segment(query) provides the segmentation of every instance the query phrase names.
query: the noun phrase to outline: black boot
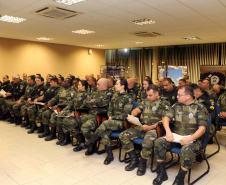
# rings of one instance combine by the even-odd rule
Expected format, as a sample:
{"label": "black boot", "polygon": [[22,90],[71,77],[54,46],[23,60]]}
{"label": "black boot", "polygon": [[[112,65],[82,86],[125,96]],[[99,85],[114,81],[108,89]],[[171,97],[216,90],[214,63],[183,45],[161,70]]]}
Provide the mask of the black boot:
{"label": "black boot", "polygon": [[16,123],[16,119],[15,116],[13,117],[11,117],[10,120],[7,120],[11,123]]}
{"label": "black boot", "polygon": [[173,185],[184,185],[184,180],[187,173],[187,171],[185,171],[180,168],[179,172],[175,179],[173,183]]}
{"label": "black boot", "polygon": [[56,127],[51,126],[51,128],[50,135],[45,138],[45,141],[50,141],[54,139],[56,139]]}
{"label": "black boot", "polygon": [[163,181],[164,181],[168,180],[168,176],[166,172],[165,163],[163,162],[159,162],[157,163],[158,169],[158,173],[157,177],[153,180],[153,185],[161,185]]}
{"label": "black boot", "polygon": [[7,115],[2,113],[0,117],[0,120],[5,120],[7,116],[5,116]]}
{"label": "black boot", "polygon": [[83,134],[79,133],[76,137],[78,144],[79,142],[78,146],[73,149],[73,151],[77,152],[82,150],[85,149],[81,146],[82,145],[80,144],[85,142],[85,138],[84,138]]}
{"label": "black boot", "polygon": [[50,135],[49,126],[50,125],[43,125],[43,133],[37,136],[40,138],[43,138],[49,136]]}
{"label": "black boot", "polygon": [[64,140],[66,135],[62,132],[63,133],[59,133],[60,135],[60,140],[56,142],[56,145],[60,145]]}
{"label": "black boot", "polygon": [[208,144],[213,144],[213,137],[212,137],[208,140]]}
{"label": "black boot", "polygon": [[146,166],[147,160],[141,157],[140,156],[140,160],[138,166],[137,175],[140,176],[144,175],[146,172]]}
{"label": "black boot", "polygon": [[111,161],[115,160],[114,159],[112,151],[111,146],[105,146],[105,149],[107,153],[107,156],[105,160],[104,159],[104,164],[107,165],[111,163]]}
{"label": "black boot", "polygon": [[97,143],[96,142],[99,138],[99,136],[95,134],[92,134],[94,135],[90,138],[92,139],[90,139],[86,142],[81,144],[82,147],[84,148],[88,148],[93,145],[95,144],[93,143]]}
{"label": "black boot", "polygon": [[29,129],[31,128],[31,125],[28,117],[25,119],[26,123],[27,126],[24,128]]}
{"label": "black boot", "polygon": [[27,133],[29,134],[34,133],[35,130],[37,130],[37,127],[35,122],[33,122],[35,121],[31,122],[31,128]]}
{"label": "black boot", "polygon": [[135,150],[133,150],[127,153],[129,154],[131,161],[130,162],[125,168],[126,171],[132,171],[133,170],[138,166],[139,160],[135,152]]}
{"label": "black boot", "polygon": [[95,141],[94,144],[89,146],[87,152],[86,150],[85,155],[89,156],[90,155],[94,154],[96,150],[96,147],[97,141]]}
{"label": "black boot", "polygon": [[43,133],[43,126],[42,122],[39,128],[38,127],[37,133]]}
{"label": "black boot", "polygon": [[65,133],[65,139],[59,144],[62,146],[64,146],[70,143],[71,143],[70,132],[66,132],[68,133]]}
{"label": "black boot", "polygon": [[15,125],[19,125],[23,122],[22,121],[21,117],[16,117],[16,121]]}

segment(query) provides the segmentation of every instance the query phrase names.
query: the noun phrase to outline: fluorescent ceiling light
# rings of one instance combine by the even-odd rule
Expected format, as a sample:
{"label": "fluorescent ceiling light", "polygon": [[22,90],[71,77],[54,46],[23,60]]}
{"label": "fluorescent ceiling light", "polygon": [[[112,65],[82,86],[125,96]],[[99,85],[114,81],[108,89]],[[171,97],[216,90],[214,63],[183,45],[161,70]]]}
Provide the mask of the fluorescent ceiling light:
{"label": "fluorescent ceiling light", "polygon": [[68,5],[72,5],[77,3],[87,1],[85,0],[53,0],[58,3],[62,3]]}
{"label": "fluorescent ceiling light", "polygon": [[142,41],[136,41],[135,44],[142,44],[144,42]]}
{"label": "fluorescent ceiling light", "polygon": [[182,39],[189,40],[199,40],[201,38],[194,36],[190,36],[192,37],[185,37]]}
{"label": "fluorescent ceiling light", "polygon": [[39,40],[54,40],[52,38],[40,37],[41,38],[36,38]]}
{"label": "fluorescent ceiling light", "polygon": [[83,34],[88,34],[95,33],[95,31],[85,30],[84,29],[80,30],[72,31],[72,33]]}
{"label": "fluorescent ceiling light", "polygon": [[146,18],[142,19],[130,21],[131,22],[135,24],[140,25],[153,24],[158,23],[156,21],[149,19]]}
{"label": "fluorescent ceiling light", "polygon": [[99,45],[94,45],[97,47],[104,47],[104,45],[98,44]]}
{"label": "fluorescent ceiling light", "polygon": [[16,17],[5,15],[1,17],[0,16],[0,21],[2,21],[14,23],[20,23],[26,20],[27,19],[21,18]]}

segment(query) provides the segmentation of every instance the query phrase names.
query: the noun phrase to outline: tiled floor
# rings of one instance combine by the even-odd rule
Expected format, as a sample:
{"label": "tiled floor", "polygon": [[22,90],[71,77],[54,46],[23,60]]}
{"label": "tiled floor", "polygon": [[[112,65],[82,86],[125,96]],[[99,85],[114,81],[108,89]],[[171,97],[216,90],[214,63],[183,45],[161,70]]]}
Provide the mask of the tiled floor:
{"label": "tiled floor", "polygon": [[[88,184],[97,185],[136,185],[151,184],[156,175],[150,171],[150,160],[148,163],[147,173],[141,177],[136,175],[136,170],[130,172],[124,171],[125,164],[118,161],[118,150],[114,150],[115,160],[109,165],[104,165],[103,162],[107,154],[89,156],[85,156],[83,151],[76,153],[72,151],[73,147],[69,145],[62,147],[55,144],[57,140],[47,142],[37,137],[37,133],[31,134],[27,134],[27,130],[4,121],[0,121],[0,185],[16,185],[20,184],[35,185],[90,185]],[[221,131],[218,136],[221,147],[220,153],[217,154],[209,159],[210,167],[210,173],[195,184],[200,185],[222,185],[226,184],[226,134]],[[176,166],[167,170],[169,180],[162,184],[171,185],[178,171],[179,166]],[[202,172],[206,167],[205,163],[194,166],[192,170],[192,177],[196,176]],[[207,147],[207,154],[209,154],[216,149],[216,143]]]}

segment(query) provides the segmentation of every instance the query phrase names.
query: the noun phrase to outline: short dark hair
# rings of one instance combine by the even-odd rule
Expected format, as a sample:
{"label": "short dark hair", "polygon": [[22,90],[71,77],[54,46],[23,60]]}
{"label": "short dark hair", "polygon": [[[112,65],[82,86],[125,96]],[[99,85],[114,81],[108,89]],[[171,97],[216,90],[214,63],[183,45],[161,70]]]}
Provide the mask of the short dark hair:
{"label": "short dark hair", "polygon": [[46,74],[49,75],[51,77],[53,76],[50,74]]}
{"label": "short dark hair", "polygon": [[189,85],[185,85],[178,88],[180,89],[184,89],[185,94],[187,94],[193,97],[191,98],[194,98],[194,93],[193,88]]}
{"label": "short dark hair", "polygon": [[127,79],[123,78],[125,77],[120,77],[120,79],[118,79],[120,82],[121,87],[123,84],[124,86],[124,87],[125,92],[128,88],[128,84]]}
{"label": "short dark hair", "polygon": [[183,79],[178,80],[181,81],[185,83],[186,85],[186,81],[187,80]]}
{"label": "short dark hair", "polygon": [[75,78],[75,76],[71,75],[70,74],[70,78],[72,79],[72,82]]}
{"label": "short dark hair", "polygon": [[79,82],[80,80],[81,79],[76,77],[73,81],[75,80]]}
{"label": "short dark hair", "polygon": [[88,88],[88,82],[85,80],[79,80],[80,83],[81,81],[82,86],[85,86],[86,91]]}
{"label": "short dark hair", "polygon": [[114,79],[111,77],[107,78],[110,80],[111,80],[111,81],[114,85]]}
{"label": "short dark hair", "polygon": [[31,80],[35,81],[35,75],[29,75],[31,76],[27,76],[31,78]]}
{"label": "short dark hair", "polygon": [[194,84],[189,85],[194,89],[192,90],[200,89],[200,87],[196,84],[192,83]]}
{"label": "short dark hair", "polygon": [[200,79],[199,81],[198,79],[198,82],[202,82],[204,81]]}
{"label": "short dark hair", "polygon": [[8,80],[9,76],[7,75],[5,75],[7,78]]}
{"label": "short dark hair", "polygon": [[53,77],[53,78],[50,79],[50,81],[56,82],[58,84],[59,83],[58,78]]}
{"label": "short dark hair", "polygon": [[151,77],[149,76],[144,76],[148,79],[151,80]]}
{"label": "short dark hair", "polygon": [[174,83],[171,78],[167,77],[163,80],[166,81],[168,81],[170,83]]}
{"label": "short dark hair", "polygon": [[65,80],[69,82],[70,86],[72,86],[73,80],[70,78],[66,78]]}
{"label": "short dark hair", "polygon": [[209,84],[211,84],[211,81],[207,78],[206,77],[203,81],[205,80],[208,81]]}
{"label": "short dark hair", "polygon": [[153,84],[152,80],[151,79],[147,79],[143,81],[147,81],[149,85]]}
{"label": "short dark hair", "polygon": [[40,82],[44,82],[44,78],[40,76],[41,77],[36,77],[42,81]]}
{"label": "short dark hair", "polygon": [[62,76],[58,77],[63,81],[64,81],[64,77]]}
{"label": "short dark hair", "polygon": [[35,74],[39,77],[41,77],[41,74]]}
{"label": "short dark hair", "polygon": [[156,93],[157,91],[158,93],[158,87],[156,85],[152,84],[148,86],[147,91],[154,90],[152,91]]}
{"label": "short dark hair", "polygon": [[95,79],[97,78],[91,77],[90,77],[92,81],[94,81],[96,85],[97,80]]}

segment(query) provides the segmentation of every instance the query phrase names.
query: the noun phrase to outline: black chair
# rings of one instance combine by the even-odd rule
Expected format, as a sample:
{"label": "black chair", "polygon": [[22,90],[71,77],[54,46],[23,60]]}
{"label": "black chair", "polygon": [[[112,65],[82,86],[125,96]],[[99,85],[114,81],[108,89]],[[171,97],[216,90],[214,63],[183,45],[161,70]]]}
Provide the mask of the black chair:
{"label": "black chair", "polygon": [[[196,152],[197,156],[199,154],[203,154],[203,157],[206,162],[207,166],[207,170],[200,176],[197,178],[192,182],[190,182],[191,173],[191,169],[189,169],[188,178],[188,183],[189,185],[194,184],[209,172],[210,168],[210,166],[206,156],[206,148],[208,141],[208,136],[211,123],[211,119],[209,116],[208,123],[208,124],[206,132],[205,139],[204,138],[203,144],[199,151]],[[178,156],[178,160],[170,165],[166,167],[167,169],[175,165],[179,162],[180,156],[179,156],[181,153],[181,148],[179,147],[175,147],[170,150],[171,154],[173,153],[177,155]]]}

